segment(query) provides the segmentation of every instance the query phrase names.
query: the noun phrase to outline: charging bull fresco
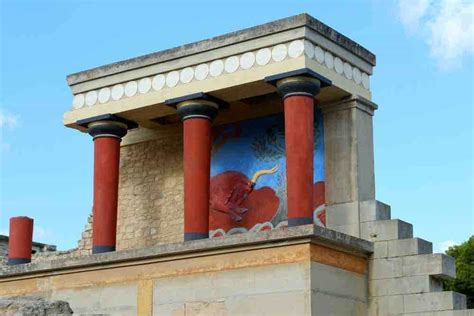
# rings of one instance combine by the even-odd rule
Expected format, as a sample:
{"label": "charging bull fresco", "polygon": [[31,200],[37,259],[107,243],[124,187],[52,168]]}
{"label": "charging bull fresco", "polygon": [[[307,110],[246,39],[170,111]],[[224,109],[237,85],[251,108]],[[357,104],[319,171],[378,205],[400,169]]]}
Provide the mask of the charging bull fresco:
{"label": "charging bull fresco", "polygon": [[[283,114],[214,127],[213,132],[213,139],[210,192],[210,237],[216,237],[254,231],[267,230],[287,226],[285,163],[284,123]],[[325,227],[323,131],[321,112],[315,111],[314,138],[314,186],[313,193],[314,223]]]}

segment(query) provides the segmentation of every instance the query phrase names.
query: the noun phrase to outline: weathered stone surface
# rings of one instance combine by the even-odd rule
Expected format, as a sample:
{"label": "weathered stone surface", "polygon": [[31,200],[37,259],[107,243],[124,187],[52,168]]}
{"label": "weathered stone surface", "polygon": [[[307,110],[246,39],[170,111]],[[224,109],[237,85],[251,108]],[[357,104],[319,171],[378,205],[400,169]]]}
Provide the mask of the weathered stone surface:
{"label": "weathered stone surface", "polygon": [[375,280],[371,280],[369,287],[369,292],[371,296],[384,296],[388,295],[411,294],[419,293],[438,292],[442,291],[443,287],[441,281],[431,277],[428,275],[421,275],[417,276],[413,276]]}
{"label": "weathered stone surface", "polygon": [[394,219],[390,220],[382,220],[378,221],[366,222],[360,224],[361,230],[361,238],[372,241],[377,241],[392,240],[409,238],[413,238],[413,229],[412,224],[402,221],[398,219]]}
{"label": "weathered stone surface", "polygon": [[404,300],[404,313],[426,312],[448,310],[457,310],[466,308],[466,297],[462,294],[455,292],[438,292],[436,293],[428,293],[418,294],[404,295],[403,302]]}
{"label": "weathered stone surface", "polygon": [[10,266],[3,266],[0,272],[0,279],[15,275],[28,274],[37,271],[46,271],[66,269],[74,267],[78,267],[111,264],[115,262],[132,261],[139,259],[157,258],[166,256],[201,252],[207,250],[221,249],[251,246],[252,245],[262,245],[270,243],[286,243],[303,239],[322,244],[326,247],[334,247],[367,256],[373,251],[373,246],[371,242],[318,226],[314,225],[305,225],[283,229],[278,229],[254,233],[249,233],[218,238],[210,239],[204,239],[190,242],[166,244],[137,249],[133,249],[99,254],[78,256],[72,257],[67,256],[53,260],[45,261],[33,262],[29,264]]}
{"label": "weathered stone surface", "polygon": [[69,306],[68,302],[64,301],[49,301],[43,298],[39,297],[23,296],[25,297],[14,297],[0,298],[0,314],[10,316],[8,315],[13,315],[17,316],[22,315],[35,315],[39,316],[54,315],[68,315],[73,314],[73,310]]}

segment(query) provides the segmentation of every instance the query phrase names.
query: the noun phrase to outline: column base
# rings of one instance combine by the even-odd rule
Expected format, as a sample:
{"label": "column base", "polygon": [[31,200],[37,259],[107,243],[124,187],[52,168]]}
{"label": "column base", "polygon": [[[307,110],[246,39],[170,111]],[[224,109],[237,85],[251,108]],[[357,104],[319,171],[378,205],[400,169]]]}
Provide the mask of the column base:
{"label": "column base", "polygon": [[31,258],[9,258],[7,262],[7,265],[12,265],[23,264],[30,263],[31,262]]}
{"label": "column base", "polygon": [[92,249],[92,253],[95,254],[99,253],[112,252],[116,250],[116,247],[114,246],[93,246]]}
{"label": "column base", "polygon": [[314,224],[313,218],[310,218],[302,217],[300,218],[289,218],[288,221],[288,226],[297,226],[310,224]]}
{"label": "column base", "polygon": [[190,232],[188,233],[184,233],[184,241],[190,241],[194,240],[205,239],[209,238],[209,233],[207,232],[201,233],[203,232]]}

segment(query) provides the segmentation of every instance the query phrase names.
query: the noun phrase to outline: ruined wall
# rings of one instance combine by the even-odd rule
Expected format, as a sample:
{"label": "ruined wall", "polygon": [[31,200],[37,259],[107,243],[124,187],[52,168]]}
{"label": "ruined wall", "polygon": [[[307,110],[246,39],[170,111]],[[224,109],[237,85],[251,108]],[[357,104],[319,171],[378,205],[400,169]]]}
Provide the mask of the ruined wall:
{"label": "ruined wall", "polygon": [[[121,146],[119,197],[117,237],[117,249],[121,250],[144,247],[166,243],[181,242],[183,237],[183,186],[182,163],[182,136],[181,125],[158,132],[153,140]],[[92,216],[90,216],[78,244],[79,250],[90,250],[92,246],[91,240],[92,236]]]}

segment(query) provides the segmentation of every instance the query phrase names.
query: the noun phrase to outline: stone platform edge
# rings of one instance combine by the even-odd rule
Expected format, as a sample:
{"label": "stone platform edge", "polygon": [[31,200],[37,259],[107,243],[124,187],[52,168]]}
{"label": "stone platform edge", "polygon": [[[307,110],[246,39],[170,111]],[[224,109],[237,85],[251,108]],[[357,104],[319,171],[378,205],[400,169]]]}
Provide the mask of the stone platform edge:
{"label": "stone platform edge", "polygon": [[159,259],[166,260],[166,257],[179,256],[204,256],[213,251],[228,252],[238,252],[247,249],[269,248],[304,243],[310,243],[319,244],[331,248],[365,257],[369,256],[373,251],[373,242],[361,239],[319,226],[313,225],[306,225],[296,227],[277,229],[263,232],[249,233],[223,237],[186,242],[167,244],[138,249],[127,250],[68,258],[60,258],[20,265],[0,267],[0,280],[49,272],[72,269],[107,265],[127,262],[131,263],[142,260],[155,260]]}

